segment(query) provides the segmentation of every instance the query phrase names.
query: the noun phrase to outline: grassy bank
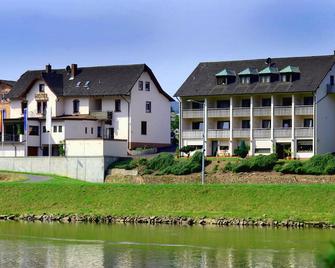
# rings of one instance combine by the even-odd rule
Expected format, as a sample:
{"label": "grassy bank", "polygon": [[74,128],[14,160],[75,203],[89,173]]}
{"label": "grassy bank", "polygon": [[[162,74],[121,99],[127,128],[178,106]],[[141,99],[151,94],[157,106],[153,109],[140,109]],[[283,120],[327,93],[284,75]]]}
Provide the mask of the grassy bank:
{"label": "grassy bank", "polygon": [[264,218],[279,220],[288,219],[310,221],[327,221],[335,223],[335,185],[250,185],[242,184],[220,185],[207,185],[203,186],[194,184],[156,185],[106,184],[94,184],[61,178],[57,178],[47,182],[34,184],[10,183],[0,183],[0,214],[40,214],[44,213],[51,214],[85,214],[127,216],[135,215],[146,216],[187,216],[198,217],[205,216],[209,217]]}

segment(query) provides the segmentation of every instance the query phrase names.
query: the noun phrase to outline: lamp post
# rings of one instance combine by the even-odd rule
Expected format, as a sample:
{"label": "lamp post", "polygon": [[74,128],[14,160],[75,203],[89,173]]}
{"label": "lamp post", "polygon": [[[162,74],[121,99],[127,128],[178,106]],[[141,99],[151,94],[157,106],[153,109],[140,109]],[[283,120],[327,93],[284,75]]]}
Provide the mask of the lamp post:
{"label": "lamp post", "polygon": [[207,140],[207,136],[206,132],[207,126],[207,100],[206,98],[203,102],[190,99],[189,98],[188,102],[194,102],[202,105],[203,107],[203,123],[202,142],[202,165],[201,176],[201,180],[202,186],[205,182],[205,157]]}

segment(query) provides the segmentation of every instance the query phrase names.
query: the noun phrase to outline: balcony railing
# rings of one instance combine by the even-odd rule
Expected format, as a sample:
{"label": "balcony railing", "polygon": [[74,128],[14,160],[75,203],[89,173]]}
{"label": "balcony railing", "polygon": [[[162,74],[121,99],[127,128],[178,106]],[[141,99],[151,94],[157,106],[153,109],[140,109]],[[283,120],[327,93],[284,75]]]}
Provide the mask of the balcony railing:
{"label": "balcony railing", "polygon": [[250,107],[235,107],[237,108],[233,108],[233,116],[238,117],[246,117],[250,116]]}
{"label": "balcony railing", "polygon": [[271,116],[271,108],[269,107],[255,107],[253,112],[254,116]]}
{"label": "balcony railing", "polygon": [[20,135],[14,134],[5,134],[4,137],[4,141],[7,142],[19,142],[20,140]]}
{"label": "balcony railing", "polygon": [[271,138],[271,129],[259,129],[255,128],[257,129],[253,129],[253,137],[256,138]]}
{"label": "balcony railing", "polygon": [[94,116],[95,117],[99,120],[112,120],[113,112],[111,111],[96,111],[92,110],[94,111],[90,111],[90,115]]}
{"label": "balcony railing", "polygon": [[250,138],[250,129],[233,129],[233,138]]}
{"label": "balcony railing", "polygon": [[292,129],[290,128],[276,128],[278,129],[274,129],[274,137],[277,138],[288,138],[292,137]]}
{"label": "balcony railing", "polygon": [[299,127],[295,128],[295,137],[300,137],[298,138],[305,137],[313,137],[313,127]]}
{"label": "balcony railing", "polygon": [[183,131],[182,133],[182,137],[185,139],[201,139],[203,135],[203,131],[201,130],[190,130],[188,131]]}
{"label": "balcony railing", "polygon": [[292,107],[290,106],[275,106],[274,109],[274,115],[277,116],[291,116],[292,114]]}
{"label": "balcony railing", "polygon": [[184,109],[183,112],[183,118],[203,118],[204,114],[202,109]]}
{"label": "balcony railing", "polygon": [[230,109],[228,108],[208,108],[208,117],[212,117],[210,118],[217,117],[229,117],[230,115]]}
{"label": "balcony railing", "polygon": [[299,105],[295,106],[295,114],[298,115],[313,115],[313,105]]}
{"label": "balcony railing", "polygon": [[230,130],[216,129],[212,129],[208,130],[208,138],[215,138],[213,139],[222,138],[229,138],[230,136]]}

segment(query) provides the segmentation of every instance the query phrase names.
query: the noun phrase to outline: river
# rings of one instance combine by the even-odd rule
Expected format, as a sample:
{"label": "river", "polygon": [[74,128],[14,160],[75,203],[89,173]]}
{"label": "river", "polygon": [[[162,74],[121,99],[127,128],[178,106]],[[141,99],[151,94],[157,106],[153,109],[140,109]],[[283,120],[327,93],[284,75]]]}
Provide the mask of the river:
{"label": "river", "polygon": [[36,223],[0,222],[0,267],[318,267],[317,260],[319,255],[329,249],[329,241],[335,238],[335,230],[303,229],[242,228],[232,227],[193,227],[158,225],[160,226],[140,225],[127,225],[117,224],[105,225],[83,224]]}

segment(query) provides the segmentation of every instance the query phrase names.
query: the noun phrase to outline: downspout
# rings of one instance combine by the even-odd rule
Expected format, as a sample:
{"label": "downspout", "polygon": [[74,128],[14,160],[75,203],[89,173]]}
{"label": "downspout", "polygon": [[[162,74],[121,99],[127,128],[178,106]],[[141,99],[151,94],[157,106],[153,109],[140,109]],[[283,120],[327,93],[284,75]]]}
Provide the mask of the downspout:
{"label": "downspout", "polygon": [[120,96],[127,102],[128,110],[128,118],[127,116],[128,123],[127,140],[127,148],[130,149],[129,143],[130,143],[129,139],[130,135],[130,103],[124,96]]}
{"label": "downspout", "polygon": [[[179,150],[182,146],[182,102],[180,98],[178,97],[175,98],[178,100],[179,104],[179,132],[178,130],[179,134]],[[179,151],[179,156],[179,157],[181,156]]]}

